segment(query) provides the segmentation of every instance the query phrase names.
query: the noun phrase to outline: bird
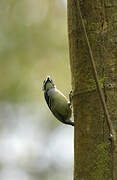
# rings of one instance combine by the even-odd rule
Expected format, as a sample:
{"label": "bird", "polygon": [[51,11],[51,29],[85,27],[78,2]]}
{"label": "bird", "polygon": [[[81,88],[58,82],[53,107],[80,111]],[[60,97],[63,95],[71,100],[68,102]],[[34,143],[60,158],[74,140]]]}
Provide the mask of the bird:
{"label": "bird", "polygon": [[58,90],[50,77],[49,75],[45,80],[44,79],[43,86],[44,96],[48,106],[51,111],[56,118],[61,122],[68,125],[74,126],[74,122],[70,120],[72,113],[71,102],[67,100],[67,98]]}

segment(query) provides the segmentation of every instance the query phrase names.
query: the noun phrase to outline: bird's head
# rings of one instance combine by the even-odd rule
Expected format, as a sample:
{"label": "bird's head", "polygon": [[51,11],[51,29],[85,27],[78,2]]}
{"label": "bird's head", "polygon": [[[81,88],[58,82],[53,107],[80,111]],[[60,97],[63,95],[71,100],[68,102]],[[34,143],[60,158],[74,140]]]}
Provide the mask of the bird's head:
{"label": "bird's head", "polygon": [[44,80],[43,85],[43,90],[46,91],[51,90],[49,89],[55,88],[55,86],[51,78],[49,76]]}

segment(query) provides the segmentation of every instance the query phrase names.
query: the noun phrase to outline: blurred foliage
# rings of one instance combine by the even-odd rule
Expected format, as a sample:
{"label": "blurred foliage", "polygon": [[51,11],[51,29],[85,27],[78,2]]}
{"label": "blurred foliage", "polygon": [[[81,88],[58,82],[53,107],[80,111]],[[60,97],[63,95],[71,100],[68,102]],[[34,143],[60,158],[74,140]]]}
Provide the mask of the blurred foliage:
{"label": "blurred foliage", "polygon": [[71,90],[70,81],[70,70],[68,56],[67,29],[66,8],[65,0],[22,0],[18,1],[14,0],[1,0],[0,3],[0,148],[0,180],[43,180],[47,180],[64,179],[71,180],[72,176],[73,146],[72,148],[73,132],[73,128],[64,126],[58,122],[50,112],[44,100],[42,88],[43,81],[49,74],[56,85],[67,97],[70,90]]}
{"label": "blurred foliage", "polygon": [[41,92],[40,88],[41,88],[43,80],[48,75],[50,75],[62,91],[67,94],[70,89],[70,72],[68,58],[67,32],[66,23],[66,10],[64,1],[50,0],[22,0],[18,1],[14,0],[0,0],[0,20],[1,24],[0,33],[0,99],[3,100],[16,101],[35,100],[35,99],[39,100],[39,96]]}

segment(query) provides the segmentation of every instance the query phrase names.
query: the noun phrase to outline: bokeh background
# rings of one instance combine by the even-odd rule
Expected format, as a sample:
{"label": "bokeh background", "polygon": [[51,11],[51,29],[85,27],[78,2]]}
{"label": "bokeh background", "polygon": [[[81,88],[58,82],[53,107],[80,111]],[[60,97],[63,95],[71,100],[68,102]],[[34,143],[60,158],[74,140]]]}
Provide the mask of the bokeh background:
{"label": "bokeh background", "polygon": [[49,74],[58,87],[68,98],[68,94],[71,89],[71,84],[67,34],[67,25],[66,4],[66,0],[22,0],[18,1],[14,0],[0,0],[0,180],[61,180],[59,179],[69,180],[73,179],[73,128],[59,123],[53,116],[49,110],[45,102],[42,89],[43,81]]}

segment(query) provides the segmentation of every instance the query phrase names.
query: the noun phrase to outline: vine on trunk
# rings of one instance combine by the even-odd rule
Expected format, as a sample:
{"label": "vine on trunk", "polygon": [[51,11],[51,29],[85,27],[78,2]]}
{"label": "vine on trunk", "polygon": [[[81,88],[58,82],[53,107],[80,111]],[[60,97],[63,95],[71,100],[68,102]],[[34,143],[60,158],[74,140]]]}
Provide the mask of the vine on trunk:
{"label": "vine on trunk", "polygon": [[80,4],[79,0],[76,0],[77,9],[78,9],[82,25],[84,33],[84,34],[88,48],[89,53],[90,57],[91,64],[92,66],[92,70],[96,84],[98,92],[100,99],[104,112],[104,113],[106,117],[106,121],[109,131],[109,135],[110,135],[109,139],[111,143],[111,147],[112,163],[112,180],[115,180],[115,163],[114,165],[115,159],[115,148],[116,138],[114,129],[112,123],[109,113],[105,100],[105,98],[102,88],[101,88],[97,72],[95,62],[92,51],[88,37],[86,30],[84,21],[82,16],[81,7],[80,9]]}

